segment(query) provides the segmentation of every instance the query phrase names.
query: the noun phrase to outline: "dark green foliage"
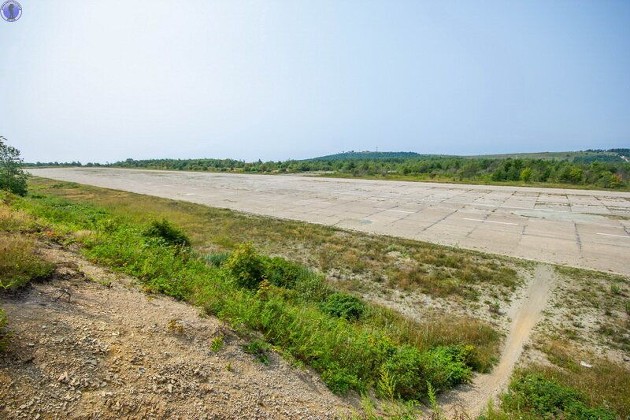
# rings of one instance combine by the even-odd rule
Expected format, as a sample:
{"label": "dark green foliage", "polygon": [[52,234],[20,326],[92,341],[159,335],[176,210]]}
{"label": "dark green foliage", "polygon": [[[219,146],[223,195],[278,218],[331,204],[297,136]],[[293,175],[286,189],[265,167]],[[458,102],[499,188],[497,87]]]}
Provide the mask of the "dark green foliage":
{"label": "dark green foliage", "polygon": [[431,350],[425,354],[424,359],[427,380],[430,382],[436,392],[439,392],[453,387],[459,384],[470,381],[472,373],[471,367],[472,363],[471,359],[474,348],[473,346],[466,346],[458,345],[456,346],[441,346]]}
{"label": "dark green foliage", "polygon": [[264,277],[265,272],[263,260],[250,243],[246,243],[239,246],[230,256],[225,263],[225,267],[234,277],[238,286],[252,289],[256,289]]}
{"label": "dark green foliage", "polygon": [[437,347],[427,352],[422,352],[411,346],[402,346],[383,364],[382,375],[386,373],[388,377],[393,378],[393,386],[395,395],[405,399],[414,399],[419,400],[427,396],[427,383],[431,384],[432,388],[437,392],[447,389],[470,380],[472,372],[467,362],[473,349],[472,346],[443,346]]}
{"label": "dark green foliage", "polygon": [[414,152],[372,152],[368,151],[358,152],[350,151],[329,155],[323,156],[311,159],[308,161],[336,161],[359,160],[377,160],[400,159],[405,159],[427,157],[430,155],[424,155],[424,156]]}
{"label": "dark green foliage", "polygon": [[503,396],[502,409],[509,413],[526,413],[535,418],[559,418],[604,420],[617,418],[612,412],[602,407],[588,407],[583,396],[574,389],[560,385],[537,374],[527,374],[517,375],[510,385],[508,393]]}
{"label": "dark green foliage", "polygon": [[252,355],[260,362],[266,365],[270,363],[269,357],[268,355],[269,345],[263,341],[258,339],[252,341],[249,343],[242,346],[243,350],[247,353]]}
{"label": "dark green foliage", "polygon": [[364,390],[362,383],[357,377],[356,374],[352,373],[336,364],[334,364],[322,373],[322,379],[330,390],[335,393],[341,395],[345,395],[352,389],[360,391]]}
{"label": "dark green foliage", "polygon": [[348,294],[342,293],[332,293],[321,306],[323,311],[331,315],[349,320],[357,320],[362,316],[365,310],[365,304],[358,298]]}
{"label": "dark green foliage", "polygon": [[19,150],[6,144],[6,139],[0,135],[0,190],[5,190],[18,195],[23,196],[27,194],[27,184],[28,174],[22,170],[22,161]]}
{"label": "dark green foliage", "polygon": [[303,266],[279,257],[274,257],[270,258],[266,258],[264,262],[264,277],[272,284],[279,287],[290,288],[294,288],[300,280],[313,274]]}
{"label": "dark green foliage", "polygon": [[216,267],[220,267],[226,262],[230,255],[229,253],[214,253],[206,256],[206,259],[212,266]]}
{"label": "dark green foliage", "polygon": [[145,237],[155,239],[169,246],[190,247],[190,241],[186,234],[183,231],[176,227],[166,220],[160,221],[153,221],[149,227],[143,233]]}

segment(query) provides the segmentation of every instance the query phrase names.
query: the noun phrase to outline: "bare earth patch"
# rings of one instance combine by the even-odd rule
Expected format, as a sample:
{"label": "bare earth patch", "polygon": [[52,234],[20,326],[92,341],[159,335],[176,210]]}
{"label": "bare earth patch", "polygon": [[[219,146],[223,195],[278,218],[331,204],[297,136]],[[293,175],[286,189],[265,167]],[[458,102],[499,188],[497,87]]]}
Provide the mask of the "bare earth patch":
{"label": "bare earth patch", "polygon": [[163,296],[149,296],[138,290],[131,279],[102,269],[67,251],[48,248],[43,250],[47,259],[58,265],[52,281],[39,283],[15,295],[0,297],[0,303],[9,317],[12,340],[6,352],[0,355],[0,417],[5,418],[223,418],[334,418],[354,411],[350,403],[332,394],[314,373],[292,367],[278,355],[271,353],[269,366],[263,364],[240,348],[245,342],[214,317],[202,317],[194,307]]}

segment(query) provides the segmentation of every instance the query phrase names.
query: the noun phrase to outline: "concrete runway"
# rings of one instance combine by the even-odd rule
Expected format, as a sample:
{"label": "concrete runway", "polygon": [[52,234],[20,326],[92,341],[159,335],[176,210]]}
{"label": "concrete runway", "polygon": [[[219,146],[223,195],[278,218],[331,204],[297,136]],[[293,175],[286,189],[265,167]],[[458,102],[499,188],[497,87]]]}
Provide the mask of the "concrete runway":
{"label": "concrete runway", "polygon": [[469,185],[321,178],[298,176],[280,176],[112,169],[107,168],[30,169],[33,175],[191,202],[281,218],[335,226],[367,232],[394,236],[523,258],[630,275],[630,193],[621,192]]}

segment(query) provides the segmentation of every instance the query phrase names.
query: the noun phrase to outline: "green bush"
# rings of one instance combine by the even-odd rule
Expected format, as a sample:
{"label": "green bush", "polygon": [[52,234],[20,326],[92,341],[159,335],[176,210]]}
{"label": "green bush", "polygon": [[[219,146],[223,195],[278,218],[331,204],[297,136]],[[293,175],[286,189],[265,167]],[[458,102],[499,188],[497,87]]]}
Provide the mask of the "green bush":
{"label": "green bush", "polygon": [[311,273],[306,268],[296,263],[291,262],[279,257],[273,257],[271,258],[266,258],[264,262],[264,277],[272,284],[279,287],[290,288],[294,288],[298,281]]}
{"label": "green bush", "polygon": [[393,356],[382,365],[381,373],[381,377],[385,376],[389,378],[393,389],[393,393],[398,397],[406,399],[412,399],[419,400],[426,395],[426,385],[425,372],[423,368],[423,355],[417,348],[407,345],[398,348]]}
{"label": "green bush", "polygon": [[556,418],[612,420],[616,418],[615,414],[603,407],[588,407],[583,396],[576,390],[551,381],[536,373],[518,375],[512,380],[508,392],[502,397],[502,409],[509,413],[526,413],[535,418]]}
{"label": "green bush", "polygon": [[342,293],[332,293],[321,306],[323,311],[328,314],[331,315],[349,320],[357,320],[362,316],[365,310],[365,304],[358,298],[348,294]]}
{"label": "green bush", "polygon": [[159,241],[166,245],[171,246],[190,247],[190,241],[186,234],[183,231],[176,227],[166,220],[160,221],[153,221],[149,227],[143,233],[145,237],[154,239]]}
{"label": "green bush", "polygon": [[359,390],[363,390],[362,384],[355,374],[352,373],[347,370],[336,365],[332,365],[329,369],[324,371],[321,376],[323,381],[332,392],[339,395],[346,395],[350,389]]}
{"label": "green bush", "polygon": [[240,245],[236,250],[234,250],[225,263],[225,268],[233,275],[238,286],[255,290],[263,279],[265,273],[264,268],[263,259],[259,256],[250,243]]}
{"label": "green bush", "polygon": [[19,150],[5,143],[6,141],[5,137],[0,136],[0,190],[5,190],[21,196],[25,196],[27,192],[27,184],[28,174],[22,168],[22,161]]}
{"label": "green bush", "polygon": [[474,347],[469,345],[467,346],[455,345],[457,346],[443,346],[437,347],[429,351],[424,354],[423,361],[426,372],[426,378],[431,384],[435,391],[438,392],[451,388],[459,384],[469,382],[472,375],[472,371],[470,366]]}
{"label": "green bush", "polygon": [[470,381],[472,373],[471,368],[465,363],[473,350],[472,346],[440,346],[429,351],[423,352],[414,347],[406,345],[398,348],[396,352],[383,365],[381,371],[381,377],[389,378],[394,394],[401,398],[419,400],[427,397],[427,384],[431,384],[432,388],[437,392],[450,388],[458,384]]}

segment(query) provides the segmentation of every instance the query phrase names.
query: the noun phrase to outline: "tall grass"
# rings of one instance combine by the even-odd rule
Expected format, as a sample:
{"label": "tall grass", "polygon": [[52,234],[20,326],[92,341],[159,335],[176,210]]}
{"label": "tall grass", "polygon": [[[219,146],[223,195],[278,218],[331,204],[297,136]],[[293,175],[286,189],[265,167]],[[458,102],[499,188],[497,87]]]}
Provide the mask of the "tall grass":
{"label": "tall grass", "polygon": [[478,321],[455,319],[415,323],[385,308],[365,304],[365,310],[350,320],[324,310],[324,304],[334,293],[321,276],[303,267],[279,258],[270,258],[259,254],[249,245],[238,247],[231,255],[215,264],[209,264],[208,259],[192,250],[146,237],[147,225],[135,223],[128,218],[116,216],[105,209],[82,203],[73,203],[54,197],[36,196],[16,201],[15,206],[42,219],[54,228],[62,231],[87,230],[93,233],[81,237],[67,236],[82,242],[86,255],[93,260],[139,278],[147,290],[164,293],[203,307],[207,313],[216,315],[227,321],[239,331],[259,331],[266,340],[294,358],[316,369],[334,392],[381,390],[380,383],[389,377],[395,396],[407,399],[426,398],[427,382],[436,390],[443,390],[470,379],[472,369],[487,370],[496,356],[499,336],[491,327]]}
{"label": "tall grass", "polygon": [[45,261],[39,256],[35,254],[33,240],[12,234],[0,233],[0,290],[14,290],[24,286],[30,281],[45,278],[51,275],[54,270],[54,264]]}

